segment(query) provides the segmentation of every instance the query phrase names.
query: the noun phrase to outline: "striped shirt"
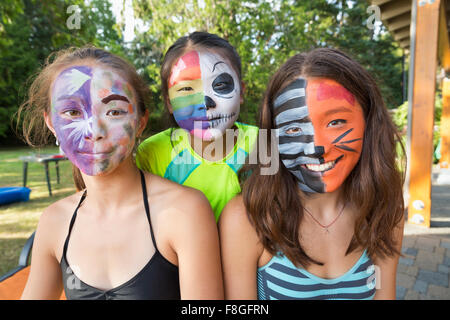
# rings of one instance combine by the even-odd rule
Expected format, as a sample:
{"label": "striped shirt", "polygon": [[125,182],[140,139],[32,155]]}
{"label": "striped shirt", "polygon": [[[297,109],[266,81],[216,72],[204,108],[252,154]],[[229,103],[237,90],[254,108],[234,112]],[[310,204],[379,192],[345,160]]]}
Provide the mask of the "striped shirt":
{"label": "striped shirt", "polygon": [[315,276],[304,269],[298,268],[284,255],[274,255],[270,261],[264,266],[260,267],[257,272],[258,296],[259,300],[285,300],[308,299],[326,299],[337,300],[342,299],[357,300],[361,299],[368,300],[373,299],[376,289],[375,266],[365,250],[355,265],[342,276],[332,279],[325,279]]}

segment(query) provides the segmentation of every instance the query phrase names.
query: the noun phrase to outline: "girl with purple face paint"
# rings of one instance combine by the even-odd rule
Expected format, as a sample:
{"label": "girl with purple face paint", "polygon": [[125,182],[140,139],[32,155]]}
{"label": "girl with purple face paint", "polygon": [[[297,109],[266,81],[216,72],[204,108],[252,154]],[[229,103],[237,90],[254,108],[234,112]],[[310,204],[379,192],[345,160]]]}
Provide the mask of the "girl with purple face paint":
{"label": "girl with purple face paint", "polygon": [[252,149],[258,133],[257,127],[244,124],[236,121],[243,101],[243,84],[241,80],[241,60],[235,49],[224,39],[216,35],[203,32],[195,32],[177,40],[167,51],[161,69],[162,90],[164,101],[179,128],[170,128],[145,140],[138,148],[136,159],[138,167],[183,185],[195,188],[203,192],[210,202],[217,221],[223,208],[230,199],[240,191],[238,173]]}
{"label": "girl with purple face paint", "polygon": [[217,230],[208,201],[201,193],[139,170],[134,163],[133,152],[136,138],[142,134],[148,119],[148,112],[145,105],[148,101],[148,89],[131,65],[120,58],[101,49],[87,47],[59,52],[53,62],[47,64],[31,86],[28,101],[21,106],[18,116],[24,116],[24,134],[27,141],[33,145],[45,142],[50,134],[54,135],[63,151],[74,166],[74,176],[78,192],[53,204],[44,211],[39,222],[34,243],[30,274],[22,299],[55,299],[60,297],[62,288],[67,299],[223,299],[222,280]]}

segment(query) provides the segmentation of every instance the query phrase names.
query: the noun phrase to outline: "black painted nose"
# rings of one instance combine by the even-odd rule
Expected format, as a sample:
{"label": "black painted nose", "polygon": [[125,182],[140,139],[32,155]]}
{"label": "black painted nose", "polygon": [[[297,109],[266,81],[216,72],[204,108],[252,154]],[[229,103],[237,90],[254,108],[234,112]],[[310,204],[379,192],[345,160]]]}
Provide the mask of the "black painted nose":
{"label": "black painted nose", "polygon": [[324,155],[325,151],[323,146],[315,146],[314,153],[310,154],[308,154],[308,156],[313,157],[322,157]]}
{"label": "black painted nose", "polygon": [[205,96],[205,105],[208,111],[211,108],[215,108],[216,106],[216,105],[215,101],[208,96]]}

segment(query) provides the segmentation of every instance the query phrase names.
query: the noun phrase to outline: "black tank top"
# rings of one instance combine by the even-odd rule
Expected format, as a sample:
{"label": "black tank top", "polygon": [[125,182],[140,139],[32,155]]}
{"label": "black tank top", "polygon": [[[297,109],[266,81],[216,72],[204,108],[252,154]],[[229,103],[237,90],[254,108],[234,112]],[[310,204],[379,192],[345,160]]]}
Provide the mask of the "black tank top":
{"label": "black tank top", "polygon": [[155,253],[141,271],[129,280],[117,287],[106,291],[90,286],[79,279],[73,272],[67,261],[66,254],[71,233],[79,207],[86,197],[86,190],[83,194],[71,220],[68,234],[64,244],[63,255],[60,264],[62,272],[65,294],[67,299],[127,300],[139,300],[164,299],[169,300],[180,299],[180,293],[178,267],[173,264],[163,257],[157,248],[150,217],[146,186],[144,176],[140,171],[144,205],[150,228],[151,237],[155,248]]}

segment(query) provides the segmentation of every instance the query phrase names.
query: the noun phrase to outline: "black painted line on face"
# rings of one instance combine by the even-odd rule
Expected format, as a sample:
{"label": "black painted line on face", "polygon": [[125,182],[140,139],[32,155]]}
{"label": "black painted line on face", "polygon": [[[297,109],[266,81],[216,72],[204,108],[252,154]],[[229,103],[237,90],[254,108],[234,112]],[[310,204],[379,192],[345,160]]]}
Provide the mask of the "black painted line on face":
{"label": "black painted line on face", "polygon": [[279,137],[279,143],[280,145],[288,143],[310,143],[314,141],[314,136],[312,135],[300,135],[296,136],[283,136]]}
{"label": "black painted line on face", "polygon": [[220,62],[216,62],[213,67],[212,72],[216,71],[215,70],[215,68],[218,64],[222,63],[226,64],[225,63],[224,61],[218,61]]}
{"label": "black painted line on face", "polygon": [[353,128],[352,128],[348,130],[335,139],[332,143],[334,144],[338,142],[348,134],[352,131],[353,131]]}
{"label": "black painted line on face", "polygon": [[288,85],[275,97],[274,101],[281,95],[291,90],[296,89],[306,89],[306,79],[302,78],[297,78]]}
{"label": "black painted line on face", "polygon": [[344,150],[352,152],[356,152],[355,153],[358,151],[354,149],[344,145],[336,145],[336,147],[341,149]]}
{"label": "black painted line on face", "polygon": [[301,124],[310,123],[312,122],[310,118],[308,117],[304,117],[306,118],[291,120],[293,121],[283,122],[285,123],[280,123],[277,125],[275,125],[275,128],[278,129],[282,127],[287,126],[291,124]]}
{"label": "black painted line on face", "polygon": [[297,97],[287,101],[281,105],[274,109],[273,116],[274,118],[283,112],[287,111],[288,110],[297,108],[306,107],[306,97]]}
{"label": "black painted line on face", "polygon": [[363,139],[359,138],[357,139],[356,139],[345,141],[340,142],[341,144],[345,144],[355,142]]}

